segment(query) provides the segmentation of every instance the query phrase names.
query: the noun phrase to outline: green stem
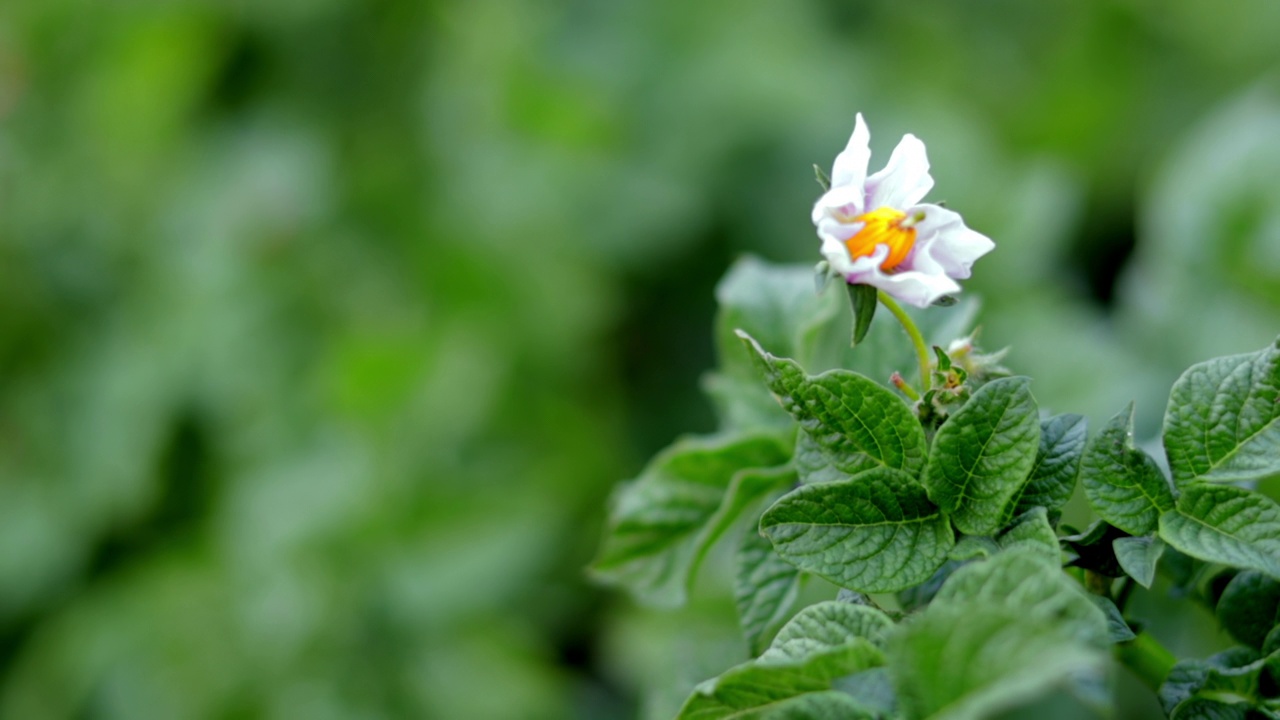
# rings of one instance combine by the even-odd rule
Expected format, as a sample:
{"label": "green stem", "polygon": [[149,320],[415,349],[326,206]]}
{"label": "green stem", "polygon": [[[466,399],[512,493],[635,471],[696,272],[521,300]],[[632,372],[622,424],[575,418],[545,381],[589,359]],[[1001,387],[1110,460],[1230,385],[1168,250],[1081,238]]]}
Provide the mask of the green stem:
{"label": "green stem", "polygon": [[895,317],[903,327],[912,341],[919,361],[922,392],[928,392],[931,387],[931,362],[928,348],[918,328],[912,319],[896,301],[883,291],[878,291],[877,296],[881,304],[885,306]]}
{"label": "green stem", "polygon": [[1142,632],[1132,641],[1117,644],[1114,648],[1115,657],[1126,666],[1153,691],[1157,692],[1176,662],[1176,657],[1148,633]]}

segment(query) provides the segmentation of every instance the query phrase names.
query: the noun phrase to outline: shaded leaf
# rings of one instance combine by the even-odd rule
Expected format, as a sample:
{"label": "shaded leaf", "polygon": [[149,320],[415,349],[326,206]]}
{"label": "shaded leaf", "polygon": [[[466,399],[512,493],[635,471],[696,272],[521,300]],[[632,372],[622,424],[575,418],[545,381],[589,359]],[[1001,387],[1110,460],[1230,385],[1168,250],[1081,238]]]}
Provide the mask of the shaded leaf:
{"label": "shaded leaf", "polygon": [[1145,588],[1150,588],[1153,581],[1158,561],[1164,553],[1165,545],[1158,537],[1145,536],[1143,537],[1122,537],[1112,540],[1112,546],[1116,559],[1125,573]]}
{"label": "shaded leaf", "polygon": [[1277,624],[1277,611],[1280,606],[1280,582],[1261,573],[1253,571],[1246,571],[1238,574],[1230,581],[1219,598],[1215,611],[1220,624],[1235,638],[1246,645],[1261,649],[1268,634]]}
{"label": "shaded leaf", "polygon": [[735,573],[734,596],[740,624],[752,655],[757,655],[761,652],[770,633],[782,623],[794,602],[800,588],[800,572],[778,555],[769,540],[760,535],[754,527],[748,529],[736,556],[737,567]]}

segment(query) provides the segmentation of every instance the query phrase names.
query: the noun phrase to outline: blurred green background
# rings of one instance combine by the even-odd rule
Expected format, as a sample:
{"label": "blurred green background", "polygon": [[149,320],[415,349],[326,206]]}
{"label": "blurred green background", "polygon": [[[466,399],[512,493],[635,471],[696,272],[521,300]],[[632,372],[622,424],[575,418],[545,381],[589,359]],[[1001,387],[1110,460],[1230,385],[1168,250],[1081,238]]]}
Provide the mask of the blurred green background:
{"label": "blurred green background", "polygon": [[1136,397],[1141,435],[1155,435],[1169,384],[1190,362],[1264,346],[1280,327],[1280,3],[1133,0],[812,1],[273,0],[6,0],[0,6],[0,718],[661,718],[695,681],[719,672],[742,654],[717,595],[679,614],[643,612],[584,580],[611,487],[677,434],[715,425],[696,384],[712,358],[713,284],[741,253],[814,263],[812,162],[828,166],[861,110],[871,126],[875,169],[906,131],[927,141],[941,198],[998,243],[966,288],[983,297],[984,344],[1014,347],[1007,364],[1033,377],[1041,406],[1103,420]]}

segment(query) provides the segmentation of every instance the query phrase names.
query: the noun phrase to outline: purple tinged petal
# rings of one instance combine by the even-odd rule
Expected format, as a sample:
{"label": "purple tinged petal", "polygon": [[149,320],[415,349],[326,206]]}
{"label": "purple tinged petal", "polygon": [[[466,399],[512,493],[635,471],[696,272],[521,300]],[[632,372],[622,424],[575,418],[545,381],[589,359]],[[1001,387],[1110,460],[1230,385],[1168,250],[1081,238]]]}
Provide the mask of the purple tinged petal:
{"label": "purple tinged petal", "polygon": [[958,213],[936,205],[923,204],[910,209],[910,213],[923,212],[925,217],[916,225],[917,233],[916,253],[925,261],[936,263],[950,277],[961,279],[971,276],[971,266],[979,258],[994,249],[994,242],[984,235],[968,228]]}
{"label": "purple tinged petal", "polygon": [[919,203],[933,186],[934,182],[929,172],[929,164],[924,144],[912,134],[906,134],[894,150],[889,161],[884,168],[867,178],[865,186],[868,207],[873,209],[883,207],[903,209]]}
{"label": "purple tinged petal", "polygon": [[855,127],[845,149],[835,158],[831,174],[832,188],[848,186],[861,189],[866,179],[868,163],[870,159],[869,131],[860,112],[856,117]]}

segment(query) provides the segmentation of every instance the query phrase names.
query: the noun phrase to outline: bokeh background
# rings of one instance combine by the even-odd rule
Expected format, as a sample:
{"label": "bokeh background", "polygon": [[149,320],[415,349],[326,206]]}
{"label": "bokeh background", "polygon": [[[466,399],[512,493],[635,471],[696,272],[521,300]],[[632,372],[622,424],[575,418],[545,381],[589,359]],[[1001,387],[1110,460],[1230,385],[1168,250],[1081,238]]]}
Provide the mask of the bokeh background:
{"label": "bokeh background", "polygon": [[812,163],[830,164],[861,110],[869,120],[876,168],[905,131],[926,139],[941,199],[998,242],[966,289],[983,297],[984,344],[1013,347],[1007,364],[1033,377],[1041,405],[1102,420],[1137,398],[1140,435],[1157,432],[1169,383],[1192,361],[1260,348],[1280,332],[1280,10],[1274,0],[803,1],[379,0],[5,0],[0,6],[0,718],[662,718],[695,680],[720,672],[742,652],[716,593],[680,613],[645,612],[585,579],[611,487],[677,434],[714,428],[697,380],[712,364],[713,285],[735,257],[748,252],[779,261],[814,262]]}

